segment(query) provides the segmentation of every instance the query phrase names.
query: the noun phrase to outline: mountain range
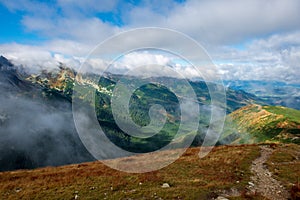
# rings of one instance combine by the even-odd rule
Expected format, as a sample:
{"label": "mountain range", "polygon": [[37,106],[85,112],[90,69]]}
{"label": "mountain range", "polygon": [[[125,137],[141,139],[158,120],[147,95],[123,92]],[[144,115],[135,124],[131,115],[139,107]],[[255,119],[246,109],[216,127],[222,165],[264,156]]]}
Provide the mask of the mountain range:
{"label": "mountain range", "polygon": [[223,82],[226,86],[235,90],[242,90],[252,94],[262,99],[267,103],[271,105],[279,105],[288,107],[300,110],[300,84],[292,83],[287,83],[279,81],[273,81],[251,80],[228,80]]}
{"label": "mountain range", "polygon": [[[58,64],[57,70],[53,71],[42,70],[39,74],[28,73],[21,67],[14,65],[2,55],[0,61],[0,83],[1,87],[0,122],[1,131],[0,136],[0,171],[24,168],[33,168],[51,165],[52,166],[89,161],[95,160],[82,144],[76,131],[72,113],[73,86],[77,71],[61,63]],[[92,105],[83,98],[82,102],[95,108],[98,121],[108,138],[116,145],[129,151],[138,153],[149,152],[159,149],[170,142],[177,131],[180,123],[180,106],[177,98],[169,89],[160,85],[149,83],[134,91],[130,100],[130,116],[137,125],[144,126],[150,123],[149,111],[150,105],[156,104],[163,105],[166,110],[167,120],[164,126],[157,135],[147,138],[137,138],[124,133],[117,125],[112,114],[111,103],[112,94],[118,80],[134,81],[137,77],[112,74],[105,74],[97,82],[93,81],[98,75],[90,74],[81,78],[80,83],[83,89],[90,87],[96,90],[95,100],[96,104]],[[299,143],[299,111],[287,108],[266,106],[277,103],[244,91],[236,87],[227,87],[226,92],[226,102],[227,122],[222,137],[217,144],[244,143],[274,141]],[[197,102],[201,109],[199,127],[192,145],[197,146],[201,145],[208,129],[211,114],[210,109],[210,95],[208,89],[208,84],[216,84],[199,81],[189,81],[197,97]],[[163,81],[174,86],[182,80],[169,77],[162,77]],[[252,140],[245,140],[249,136],[253,136]],[[82,95],[90,95],[83,92]]]}

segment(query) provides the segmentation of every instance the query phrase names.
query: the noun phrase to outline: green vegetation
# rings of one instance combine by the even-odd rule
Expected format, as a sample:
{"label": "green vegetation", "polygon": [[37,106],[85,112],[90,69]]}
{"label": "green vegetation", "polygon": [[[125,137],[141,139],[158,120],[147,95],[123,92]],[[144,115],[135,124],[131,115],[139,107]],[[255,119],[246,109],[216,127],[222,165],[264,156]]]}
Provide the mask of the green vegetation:
{"label": "green vegetation", "polygon": [[[140,80],[136,77],[108,74],[98,80],[96,74],[87,74],[81,77],[80,88],[75,95],[83,104],[89,105],[95,107],[96,112],[99,123],[112,142],[124,149],[135,152],[147,152],[155,150],[169,143],[177,132],[180,122],[180,109],[179,100],[172,91],[177,91],[186,92],[188,88],[182,87],[184,80],[166,77],[160,78],[151,78],[141,81],[148,83],[135,90],[131,96],[129,103],[129,113],[132,120],[139,126],[145,126],[150,123],[149,110],[152,105],[157,104],[163,106],[166,111],[166,123],[160,132],[154,136],[144,139],[132,137],[120,129],[114,120],[111,107],[111,98],[117,82],[121,81],[128,85],[132,85]],[[253,143],[269,141],[274,142],[299,143],[300,111],[282,107],[252,105],[246,106],[252,103],[259,103],[264,104],[261,100],[250,94],[238,90],[236,91],[230,89],[226,90],[227,110],[228,115],[224,133],[219,143]],[[37,81],[43,85],[47,94],[61,97],[65,97],[71,100],[72,90],[74,83],[75,72],[65,67],[61,67],[61,71],[55,75],[46,73]],[[211,114],[209,106],[211,101],[208,86],[214,86],[213,83],[206,83],[202,81],[189,82],[196,94],[198,103],[201,107],[199,126],[193,144],[194,146],[201,145],[210,121]],[[113,93],[120,96],[125,90],[119,87],[119,91]],[[171,87],[169,89],[163,85],[150,82],[161,82]],[[126,117],[117,112],[119,119],[126,119]],[[95,98],[95,105],[91,105],[91,98]],[[186,136],[192,134],[187,130]],[[96,91],[95,95],[92,93]]]}
{"label": "green vegetation", "polygon": [[238,110],[228,115],[224,133],[222,137],[223,142],[232,143],[230,142],[239,143],[248,143],[269,142],[300,143],[300,111],[280,106],[271,106],[249,105]]}
{"label": "green vegetation", "polygon": [[[150,83],[143,85],[132,93],[129,103],[129,113],[132,120],[138,125],[145,126],[150,123],[149,111],[151,106],[157,104],[162,106],[166,111],[166,122],[161,131],[152,137],[142,139],[131,136],[120,129],[116,123],[112,113],[111,103],[112,91],[116,95],[121,95],[126,90],[120,86],[116,92],[114,90],[117,82],[121,81],[127,85],[132,85],[137,82],[141,81],[138,77],[133,77],[127,76],[123,77],[110,74],[105,77],[101,77],[96,84],[93,80],[97,80],[96,75],[93,74],[84,76],[79,84],[79,89],[75,95],[81,102],[95,107],[98,120],[101,126],[110,140],[120,147],[133,152],[148,152],[156,150],[171,142],[174,136],[177,132],[180,124],[181,117],[179,100],[172,91],[180,91],[184,94],[188,88],[182,87],[184,80],[164,77],[155,79],[143,80],[142,82]],[[193,145],[200,145],[202,142],[209,124],[211,115],[209,106],[210,104],[210,96],[206,82],[189,82],[196,94],[199,106],[203,106],[200,113],[199,127]],[[241,91],[237,92],[228,89],[227,93],[229,98],[227,99],[229,104],[227,112],[234,110],[251,102],[255,101],[255,97]],[[96,91],[95,100],[95,105],[90,104],[93,97],[93,91]],[[166,85],[170,85],[170,88],[165,87],[164,85],[151,83],[152,82],[162,82]],[[187,138],[191,134],[188,127],[183,127],[186,131]],[[122,116],[121,113],[116,113],[119,119],[126,119],[126,116]],[[127,123],[125,120],[121,123]]]}
{"label": "green vegetation", "polygon": [[300,123],[300,111],[290,108],[279,106],[264,106],[263,108],[268,111],[275,114],[280,115],[282,115],[286,117],[286,118],[292,122],[299,123]]}

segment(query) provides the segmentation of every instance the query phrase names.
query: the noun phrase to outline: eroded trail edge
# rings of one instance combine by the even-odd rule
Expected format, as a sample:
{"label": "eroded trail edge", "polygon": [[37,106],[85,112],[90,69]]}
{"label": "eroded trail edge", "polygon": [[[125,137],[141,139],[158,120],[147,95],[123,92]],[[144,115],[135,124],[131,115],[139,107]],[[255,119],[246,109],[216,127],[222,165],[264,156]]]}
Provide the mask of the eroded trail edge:
{"label": "eroded trail edge", "polygon": [[281,185],[279,181],[278,181],[272,177],[272,174],[268,169],[265,163],[268,159],[274,150],[265,144],[264,146],[260,146],[261,150],[261,156],[256,159],[252,162],[251,169],[252,174],[253,172],[253,176],[251,178],[251,182],[249,182],[249,184],[248,188],[251,194],[252,193],[259,193],[263,196],[269,199],[283,200],[289,198],[289,194],[287,190]]}

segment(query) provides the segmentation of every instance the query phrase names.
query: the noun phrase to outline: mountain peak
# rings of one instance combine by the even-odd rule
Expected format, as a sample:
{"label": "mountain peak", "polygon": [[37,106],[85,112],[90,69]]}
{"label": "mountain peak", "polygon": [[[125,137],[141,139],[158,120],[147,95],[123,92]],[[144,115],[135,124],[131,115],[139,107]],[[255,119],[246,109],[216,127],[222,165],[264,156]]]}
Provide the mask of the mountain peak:
{"label": "mountain peak", "polygon": [[8,59],[1,55],[0,58],[0,68],[2,68],[3,66],[7,66],[10,67],[14,65],[8,60]]}
{"label": "mountain peak", "polygon": [[32,86],[32,84],[24,79],[24,74],[20,73],[20,70],[11,63],[8,59],[3,56],[0,56],[0,84],[2,84],[2,89],[4,89],[4,88],[9,91],[11,91],[15,89],[20,89],[28,91]]}

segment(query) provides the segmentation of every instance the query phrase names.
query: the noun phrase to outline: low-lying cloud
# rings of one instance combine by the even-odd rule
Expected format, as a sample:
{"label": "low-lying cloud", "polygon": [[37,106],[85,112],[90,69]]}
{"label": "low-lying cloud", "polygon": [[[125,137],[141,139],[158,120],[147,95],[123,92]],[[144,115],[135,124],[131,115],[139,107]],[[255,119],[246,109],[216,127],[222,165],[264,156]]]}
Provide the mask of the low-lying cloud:
{"label": "low-lying cloud", "polygon": [[27,87],[28,91],[21,89],[16,85],[12,84],[13,79],[7,82],[1,75],[0,80],[1,89],[0,104],[0,171],[5,170],[10,170],[22,168],[33,168],[45,166],[61,165],[94,160],[90,154],[89,154],[82,144],[77,134],[74,124],[71,110],[71,106],[68,101],[61,99],[41,98],[42,91],[35,88],[32,89],[30,86],[22,85],[22,87]]}

